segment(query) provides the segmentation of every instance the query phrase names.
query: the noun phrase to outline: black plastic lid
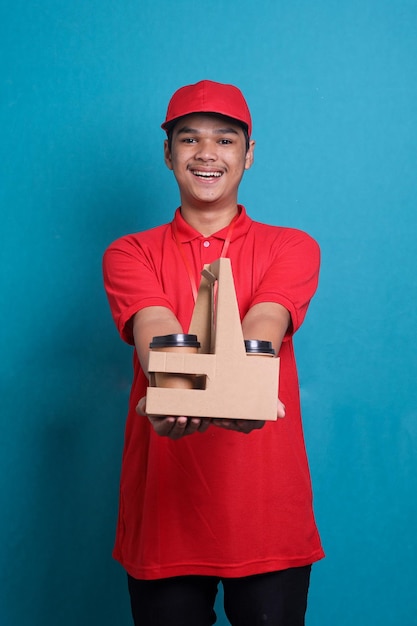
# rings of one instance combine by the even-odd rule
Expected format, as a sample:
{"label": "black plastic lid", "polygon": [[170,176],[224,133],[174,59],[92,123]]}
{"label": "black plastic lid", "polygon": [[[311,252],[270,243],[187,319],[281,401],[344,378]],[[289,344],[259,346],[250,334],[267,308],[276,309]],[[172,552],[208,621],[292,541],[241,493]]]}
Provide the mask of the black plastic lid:
{"label": "black plastic lid", "polygon": [[275,355],[275,351],[272,346],[272,342],[263,340],[245,340],[245,348],[247,353],[254,354],[258,353]]}
{"label": "black plastic lid", "polygon": [[155,336],[150,344],[150,348],[157,348],[180,347],[194,347],[199,348],[201,343],[197,340],[197,336],[193,334],[168,334],[170,335],[159,336]]}

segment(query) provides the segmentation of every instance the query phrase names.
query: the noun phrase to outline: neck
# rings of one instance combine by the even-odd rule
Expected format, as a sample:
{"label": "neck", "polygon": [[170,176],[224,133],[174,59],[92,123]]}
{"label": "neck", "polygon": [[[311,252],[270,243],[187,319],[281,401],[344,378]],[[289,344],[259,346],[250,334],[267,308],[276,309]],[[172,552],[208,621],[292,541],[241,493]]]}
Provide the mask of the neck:
{"label": "neck", "polygon": [[181,206],[181,214],[185,221],[204,236],[208,237],[222,229],[228,226],[238,212],[238,206],[236,205],[231,207],[227,210],[223,209],[221,212],[217,210],[209,209],[191,209],[186,206]]}

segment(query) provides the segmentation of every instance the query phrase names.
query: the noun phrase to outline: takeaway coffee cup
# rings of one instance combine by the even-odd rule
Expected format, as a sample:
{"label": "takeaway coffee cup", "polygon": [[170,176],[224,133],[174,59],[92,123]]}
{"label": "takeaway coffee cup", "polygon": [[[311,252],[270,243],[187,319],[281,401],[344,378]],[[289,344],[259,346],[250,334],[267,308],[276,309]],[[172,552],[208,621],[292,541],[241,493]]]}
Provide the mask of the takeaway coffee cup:
{"label": "takeaway coffee cup", "polygon": [[245,347],[247,355],[267,356],[271,357],[275,357],[275,351],[272,346],[272,342],[263,340],[245,340]]}
{"label": "takeaway coffee cup", "polygon": [[[170,352],[191,353],[197,353],[201,343],[197,340],[197,336],[193,334],[169,334],[171,335],[157,336],[153,337],[152,341],[149,346],[151,350],[156,351]],[[156,372],[153,374],[156,387],[174,388],[183,389],[194,389],[197,377],[193,374],[176,373],[166,372]]]}

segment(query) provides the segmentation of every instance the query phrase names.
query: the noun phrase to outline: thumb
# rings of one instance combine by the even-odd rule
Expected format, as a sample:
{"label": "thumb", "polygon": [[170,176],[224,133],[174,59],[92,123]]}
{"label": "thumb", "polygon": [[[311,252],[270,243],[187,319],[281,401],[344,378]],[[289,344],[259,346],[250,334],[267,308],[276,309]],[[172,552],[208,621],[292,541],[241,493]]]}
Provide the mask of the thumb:
{"label": "thumb", "polygon": [[280,418],[284,418],[286,413],[285,406],[278,398],[277,411],[277,417]]}
{"label": "thumb", "polygon": [[146,410],[146,397],[142,397],[139,401],[136,407],[136,412],[140,415],[145,416],[147,415]]}

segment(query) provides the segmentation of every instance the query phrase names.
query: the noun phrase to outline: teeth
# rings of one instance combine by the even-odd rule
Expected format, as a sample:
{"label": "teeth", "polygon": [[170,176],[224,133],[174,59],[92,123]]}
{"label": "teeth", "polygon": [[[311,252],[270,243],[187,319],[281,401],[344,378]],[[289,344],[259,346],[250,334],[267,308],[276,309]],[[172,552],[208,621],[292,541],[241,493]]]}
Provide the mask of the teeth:
{"label": "teeth", "polygon": [[193,174],[197,176],[208,178],[217,177],[221,177],[223,173],[219,172],[215,172],[197,171],[193,171]]}

